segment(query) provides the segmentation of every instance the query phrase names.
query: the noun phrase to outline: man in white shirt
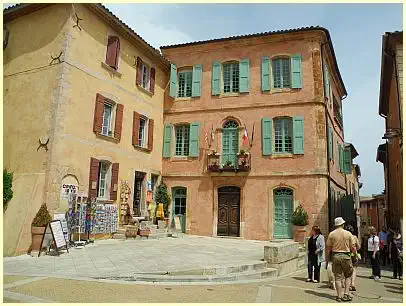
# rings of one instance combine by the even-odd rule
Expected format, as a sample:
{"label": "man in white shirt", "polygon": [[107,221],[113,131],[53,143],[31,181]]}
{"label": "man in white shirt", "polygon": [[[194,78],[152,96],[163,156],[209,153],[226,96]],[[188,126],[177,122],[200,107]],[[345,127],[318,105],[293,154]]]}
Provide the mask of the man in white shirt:
{"label": "man in white shirt", "polygon": [[370,235],[368,239],[368,255],[370,259],[372,267],[372,274],[371,279],[375,279],[376,281],[380,281],[381,277],[381,272],[379,256],[379,237],[375,234],[377,234],[376,230],[372,225],[369,229],[369,231]]}

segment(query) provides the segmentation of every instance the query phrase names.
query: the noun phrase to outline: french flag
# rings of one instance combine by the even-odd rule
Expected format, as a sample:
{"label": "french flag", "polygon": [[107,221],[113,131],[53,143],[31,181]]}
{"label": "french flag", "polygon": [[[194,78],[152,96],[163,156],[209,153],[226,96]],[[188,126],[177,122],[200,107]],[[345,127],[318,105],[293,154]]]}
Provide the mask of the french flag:
{"label": "french flag", "polygon": [[248,134],[246,126],[244,126],[244,130],[242,138],[244,144],[246,144],[248,140]]}

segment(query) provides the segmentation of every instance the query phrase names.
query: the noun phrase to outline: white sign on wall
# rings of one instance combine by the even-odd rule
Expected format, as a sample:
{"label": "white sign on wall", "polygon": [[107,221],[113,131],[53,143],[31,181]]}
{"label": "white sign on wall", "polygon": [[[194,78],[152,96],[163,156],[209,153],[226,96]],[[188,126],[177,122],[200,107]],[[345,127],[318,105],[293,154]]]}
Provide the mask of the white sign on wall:
{"label": "white sign on wall", "polygon": [[61,189],[61,199],[64,200],[68,200],[69,198],[69,194],[77,194],[78,192],[78,186],[73,184],[62,184]]}

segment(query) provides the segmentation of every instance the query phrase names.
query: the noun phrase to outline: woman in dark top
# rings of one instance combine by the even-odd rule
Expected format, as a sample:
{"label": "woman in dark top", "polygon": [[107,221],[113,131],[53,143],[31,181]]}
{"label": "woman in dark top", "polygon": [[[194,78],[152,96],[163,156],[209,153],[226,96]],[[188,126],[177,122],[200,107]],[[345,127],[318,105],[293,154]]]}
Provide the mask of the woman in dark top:
{"label": "woman in dark top", "polygon": [[389,245],[390,254],[389,255],[391,259],[393,266],[393,278],[395,279],[399,277],[400,281],[402,279],[403,259],[403,248],[402,237],[400,233],[399,229],[396,229],[394,234],[391,238]]}
{"label": "woman in dark top", "polygon": [[[321,264],[324,260],[324,249],[325,247],[324,238],[321,234],[320,228],[317,226],[313,226],[312,231],[312,235],[308,241],[308,279],[305,281],[309,282],[313,281],[313,282],[318,283],[320,282],[320,270]],[[313,267],[314,269],[314,280],[313,280]]]}

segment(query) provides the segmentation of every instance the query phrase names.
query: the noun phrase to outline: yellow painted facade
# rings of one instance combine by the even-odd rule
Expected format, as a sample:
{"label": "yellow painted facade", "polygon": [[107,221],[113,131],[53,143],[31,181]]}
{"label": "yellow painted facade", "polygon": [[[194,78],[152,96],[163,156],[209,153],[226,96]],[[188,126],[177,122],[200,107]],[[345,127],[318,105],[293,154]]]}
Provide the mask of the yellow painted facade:
{"label": "yellow painted facade", "polygon": [[[31,243],[30,225],[41,204],[45,201],[51,213],[66,211],[65,203],[59,199],[62,183],[78,184],[79,192],[88,193],[90,157],[119,164],[118,187],[121,181],[126,181],[133,190],[135,170],[146,173],[145,184],[152,174],[160,175],[162,170],[162,139],[164,90],[167,83],[167,65],[145,43],[135,41],[111,20],[103,19],[92,5],[82,4],[60,4],[49,6],[6,22],[10,35],[9,42],[4,53],[4,167],[14,173],[13,189],[14,195],[4,216],[4,256],[26,251]],[[121,138],[119,142],[94,134],[93,129],[96,97],[98,93],[124,107]],[[137,149],[132,145],[134,111],[154,120],[153,141],[153,150],[148,152]],[[156,70],[154,95],[136,86],[136,67],[134,63],[137,56]],[[120,53],[117,73],[104,65],[109,34],[120,38]],[[56,57],[62,50],[61,63],[49,66],[51,56]],[[42,147],[37,150],[40,140],[43,144],[49,137],[48,152]],[[81,19],[80,24],[81,30],[76,26],[75,11]],[[25,72],[21,71],[43,66],[43,68]],[[118,189],[117,204],[120,198]]]}

